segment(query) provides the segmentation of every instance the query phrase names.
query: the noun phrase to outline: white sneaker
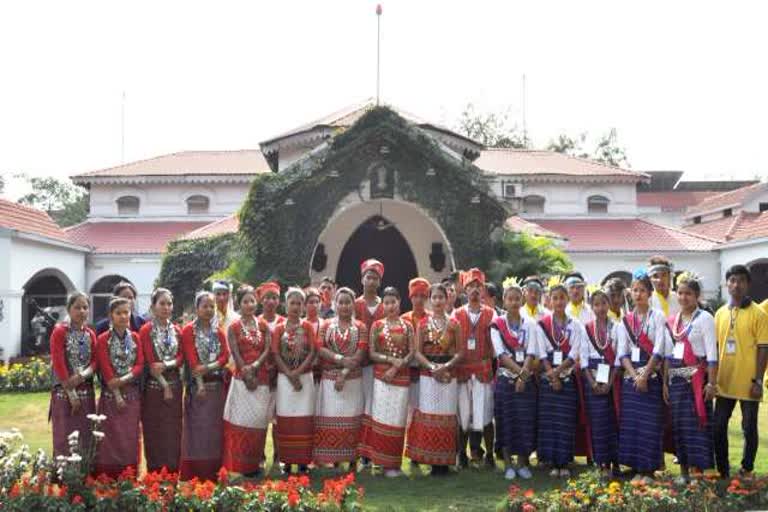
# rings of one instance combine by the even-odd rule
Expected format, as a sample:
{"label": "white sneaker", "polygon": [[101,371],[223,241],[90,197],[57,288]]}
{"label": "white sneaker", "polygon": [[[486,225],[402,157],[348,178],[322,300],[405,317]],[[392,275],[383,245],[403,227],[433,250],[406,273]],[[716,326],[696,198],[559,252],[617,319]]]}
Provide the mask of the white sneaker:
{"label": "white sneaker", "polygon": [[549,476],[555,478],[559,477],[560,472],[558,468],[554,468],[550,471]]}
{"label": "white sneaker", "polygon": [[400,470],[396,469],[389,469],[385,471],[385,477],[390,478],[396,478],[401,476],[402,474]]}
{"label": "white sneaker", "polygon": [[571,473],[569,469],[564,469],[566,468],[559,470],[559,476],[562,478],[569,478],[571,475]]}
{"label": "white sneaker", "polygon": [[506,480],[513,480],[516,478],[516,474],[515,469],[510,467],[511,468],[506,469],[504,476]]}
{"label": "white sneaker", "polygon": [[521,478],[527,480],[532,478],[532,473],[529,467],[528,466],[524,466],[517,469],[517,475]]}

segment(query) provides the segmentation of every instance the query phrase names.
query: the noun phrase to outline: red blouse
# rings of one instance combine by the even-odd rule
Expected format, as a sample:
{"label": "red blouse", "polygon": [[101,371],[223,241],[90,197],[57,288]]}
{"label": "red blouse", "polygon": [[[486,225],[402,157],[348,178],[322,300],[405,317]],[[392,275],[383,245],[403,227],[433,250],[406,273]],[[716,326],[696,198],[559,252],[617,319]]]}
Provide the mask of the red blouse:
{"label": "red blouse", "polygon": [[[61,323],[56,325],[51,334],[50,339],[50,345],[52,366],[53,372],[57,380],[62,383],[71,377],[69,364],[66,356],[67,344],[67,337],[70,327],[68,323]],[[88,365],[95,373],[97,367],[97,356],[96,351],[97,339],[95,333],[91,328],[86,326],[85,331],[88,337],[90,344],[90,361]]]}
{"label": "red blouse", "polygon": [[[107,383],[114,378],[123,376],[117,374],[114,364],[110,356],[109,349],[109,342],[112,335],[112,330],[110,329],[98,336],[97,341],[97,350],[98,366],[105,383]],[[136,352],[135,358],[129,372],[136,378],[142,374],[144,365],[144,359],[142,347],[138,336],[135,332],[129,331],[133,346],[130,348]]]}
{"label": "red blouse", "polygon": [[[141,342],[145,360],[148,365],[158,362],[162,362],[158,357],[152,340],[151,333],[154,323],[153,321],[147,321],[140,329],[139,334],[139,338]],[[172,323],[171,325],[175,332],[178,345],[178,349],[175,358],[176,368],[178,368],[182,365],[184,356],[182,344],[181,330],[178,325]]]}
{"label": "red blouse", "polygon": [[[255,330],[248,331],[244,331],[242,319],[238,319],[231,324],[230,329],[234,337],[228,341],[231,344],[236,344],[240,357],[247,366],[259,359],[265,350],[269,351],[271,346],[271,342],[268,325],[263,319],[257,319]],[[269,355],[265,361],[258,369],[257,374],[257,382],[261,384],[269,382]],[[239,368],[235,372],[235,378],[241,378],[242,374]]]}
{"label": "red blouse", "polygon": [[[286,330],[287,321],[276,326],[272,333],[272,341],[271,345],[272,353],[281,355],[282,358],[286,365],[295,370],[304,360],[307,354],[311,350],[313,345],[317,346],[317,336],[311,323],[305,320],[300,322],[300,326],[306,333],[303,341],[307,344],[302,347],[297,345],[293,351],[297,356],[302,355],[298,351],[303,349],[306,351],[296,367],[292,367],[291,361],[287,361],[281,352],[282,346],[281,339]],[[313,371],[311,365],[308,365],[305,373]]]}
{"label": "red blouse", "polygon": [[[192,370],[201,364],[197,351],[195,340],[195,320],[185,325],[181,334],[184,357]],[[229,358],[229,351],[226,336],[223,329],[220,327],[215,330],[221,347],[220,353],[216,360],[220,368],[224,368],[228,362]]]}
{"label": "red blouse", "polygon": [[[366,354],[368,350],[368,333],[365,324],[358,320],[353,320],[353,324],[357,328],[358,336],[356,346],[351,346],[351,330],[348,330],[343,337],[337,332],[330,333],[332,326],[337,325],[338,319],[330,319],[323,322],[316,338],[316,345],[318,349],[322,348],[326,348],[332,352],[341,354],[347,357],[352,357],[357,350],[363,350]],[[321,364],[322,368],[327,369],[333,369],[338,367],[332,362],[322,359]]]}

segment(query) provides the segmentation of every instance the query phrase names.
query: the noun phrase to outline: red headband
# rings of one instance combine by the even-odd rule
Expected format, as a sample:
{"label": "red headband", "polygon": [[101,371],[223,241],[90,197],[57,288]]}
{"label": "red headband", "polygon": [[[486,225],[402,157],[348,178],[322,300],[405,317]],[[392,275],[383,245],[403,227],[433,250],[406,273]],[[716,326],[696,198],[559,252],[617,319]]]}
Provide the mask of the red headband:
{"label": "red headband", "polygon": [[279,296],[280,294],[280,287],[278,283],[274,282],[267,282],[262,284],[258,287],[256,291],[257,299],[260,302],[267,293],[273,292]]}
{"label": "red headband", "polygon": [[485,285],[485,276],[483,272],[477,268],[474,268],[462,273],[462,285],[465,287],[474,281],[478,281],[480,285]]}
{"label": "red headband", "polygon": [[409,297],[412,297],[417,294],[428,295],[430,285],[429,281],[423,278],[417,277],[409,281]]}
{"label": "red headband", "polygon": [[383,277],[384,271],[384,265],[379,261],[375,259],[369,259],[362,262],[360,267],[361,271],[361,276],[363,276],[369,271],[373,271],[377,273],[380,278]]}

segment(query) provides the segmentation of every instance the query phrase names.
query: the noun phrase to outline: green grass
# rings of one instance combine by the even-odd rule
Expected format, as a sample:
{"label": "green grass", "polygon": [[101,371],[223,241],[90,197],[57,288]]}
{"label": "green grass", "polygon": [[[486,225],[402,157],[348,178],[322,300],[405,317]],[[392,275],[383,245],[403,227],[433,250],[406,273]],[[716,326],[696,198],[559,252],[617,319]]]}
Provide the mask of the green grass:
{"label": "green grass", "polygon": [[[412,470],[406,460],[403,467],[406,476],[393,480],[386,479],[382,475],[372,476],[367,472],[358,474],[358,481],[366,490],[365,504],[367,509],[379,512],[398,511],[438,511],[451,510],[493,511],[505,494],[508,485],[501,472],[476,469],[469,469],[458,475],[436,478],[426,477],[427,467]],[[32,449],[42,448],[51,453],[51,430],[48,421],[49,393],[20,393],[16,394],[0,394],[0,431],[15,427],[19,428]],[[730,425],[730,453],[732,466],[738,469],[742,448],[742,438],[740,429],[741,411],[736,406]],[[756,463],[756,471],[763,474],[768,472],[768,457],[764,456],[768,448],[768,414],[762,409],[759,416],[760,446]],[[557,482],[547,477],[543,471],[534,470],[534,479],[524,485],[541,491],[557,486]],[[334,475],[330,470],[320,470],[315,473],[316,482]],[[271,460],[272,447],[271,436],[267,436],[267,460]],[[678,469],[667,456],[667,467],[674,472]],[[277,477],[278,473],[269,467],[271,477]]]}

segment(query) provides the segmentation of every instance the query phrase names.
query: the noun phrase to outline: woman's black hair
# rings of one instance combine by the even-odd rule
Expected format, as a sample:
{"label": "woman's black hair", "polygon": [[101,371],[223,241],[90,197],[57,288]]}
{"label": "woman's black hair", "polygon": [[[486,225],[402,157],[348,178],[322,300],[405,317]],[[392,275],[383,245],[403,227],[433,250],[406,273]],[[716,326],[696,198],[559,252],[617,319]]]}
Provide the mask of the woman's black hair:
{"label": "woman's black hair", "polygon": [[66,308],[68,312],[78,299],[83,298],[90,307],[90,297],[86,293],[79,291],[75,291],[68,295],[66,303]]}
{"label": "woman's black hair", "polygon": [[157,302],[162,295],[167,295],[172,302],[173,300],[173,294],[169,289],[160,287],[162,288],[157,288],[152,292],[151,297],[151,306],[155,306]]}
{"label": "woman's black hair", "polygon": [[382,295],[382,299],[385,297],[390,296],[394,297],[398,299],[398,301],[401,300],[401,296],[399,292],[396,288],[392,286],[387,286],[389,287],[384,288]]}
{"label": "woman's black hair", "polygon": [[430,299],[435,291],[439,291],[443,293],[443,295],[447,298],[448,295],[447,292],[446,286],[442,283],[435,283],[430,286],[428,296]]}
{"label": "woman's black hair", "polygon": [[248,284],[241,284],[238,288],[236,292],[236,302],[239,306],[246,295],[252,294],[256,299],[256,293],[254,287]]}

